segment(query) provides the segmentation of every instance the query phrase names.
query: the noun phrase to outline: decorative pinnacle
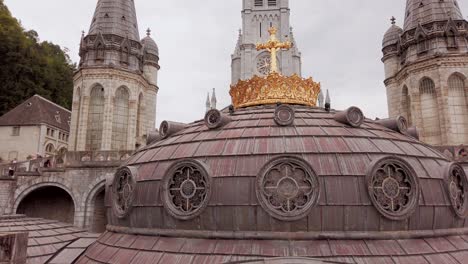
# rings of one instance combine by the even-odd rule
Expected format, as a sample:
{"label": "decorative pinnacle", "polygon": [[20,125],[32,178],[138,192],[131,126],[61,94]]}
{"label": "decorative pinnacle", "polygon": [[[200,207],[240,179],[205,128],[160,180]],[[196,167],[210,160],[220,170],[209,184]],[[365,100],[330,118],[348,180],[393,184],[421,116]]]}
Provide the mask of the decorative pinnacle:
{"label": "decorative pinnacle", "polygon": [[276,35],[277,31],[278,30],[274,27],[270,27],[268,31],[270,35]]}
{"label": "decorative pinnacle", "polygon": [[146,32],[147,32],[147,36],[150,36],[151,35],[151,31],[149,27]]}
{"label": "decorative pinnacle", "polygon": [[396,19],[393,15],[390,20],[391,20],[391,24],[394,25],[396,24]]}
{"label": "decorative pinnacle", "polygon": [[82,31],[81,34],[82,32],[82,37],[84,37],[85,33],[85,31],[83,29]]}

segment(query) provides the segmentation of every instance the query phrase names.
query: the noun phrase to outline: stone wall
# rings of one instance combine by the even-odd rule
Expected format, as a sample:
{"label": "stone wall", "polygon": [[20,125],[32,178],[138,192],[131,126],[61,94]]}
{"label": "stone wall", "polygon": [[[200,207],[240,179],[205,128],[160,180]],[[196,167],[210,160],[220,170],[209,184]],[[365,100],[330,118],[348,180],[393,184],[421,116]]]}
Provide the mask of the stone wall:
{"label": "stone wall", "polygon": [[[89,229],[96,232],[101,231],[105,222],[104,199],[106,184],[112,181],[115,170],[124,162],[123,159],[131,153],[125,152],[98,152],[94,153],[84,152],[71,152],[67,154],[65,168],[43,168],[37,172],[18,172],[14,178],[0,178],[0,214],[14,214],[20,211],[24,214],[44,217],[40,211],[42,205],[49,206],[48,210],[63,210],[60,214],[49,213],[49,218],[54,219],[58,217],[69,217],[69,214],[65,215],[65,210],[69,204],[73,204],[72,220],[70,220],[75,226]],[[47,201],[47,196],[43,191],[47,188],[54,192],[61,191],[59,197],[54,197],[61,202]],[[67,199],[71,199],[68,205],[63,201]],[[23,200],[28,205],[20,205]],[[43,201],[38,204],[33,201]]]}

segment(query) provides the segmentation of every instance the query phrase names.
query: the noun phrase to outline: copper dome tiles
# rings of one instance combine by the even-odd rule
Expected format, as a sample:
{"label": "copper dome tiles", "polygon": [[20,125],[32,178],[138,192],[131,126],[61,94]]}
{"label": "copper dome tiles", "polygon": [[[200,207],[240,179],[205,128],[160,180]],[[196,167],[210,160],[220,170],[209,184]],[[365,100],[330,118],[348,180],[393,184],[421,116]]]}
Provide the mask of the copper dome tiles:
{"label": "copper dome tiles", "polygon": [[[424,232],[436,229],[460,229],[468,227],[468,222],[459,217],[452,206],[445,180],[447,160],[435,150],[413,138],[366,119],[357,127],[336,121],[334,110],[329,113],[321,109],[298,106],[287,106],[294,109],[294,119],[291,125],[281,126],[274,121],[277,105],[239,109],[232,113],[220,111],[221,115],[228,115],[231,122],[216,128],[208,128],[204,119],[187,125],[170,136],[140,150],[129,160],[128,165],[138,168],[133,209],[126,219],[111,217],[109,224],[110,230],[150,231],[155,235],[185,236],[229,238],[256,236],[262,240],[274,234],[282,233],[295,237],[298,231],[311,235],[329,234],[345,237],[348,232],[354,232],[363,237],[393,231]],[[395,167],[390,173],[403,172],[404,178],[379,176],[376,181],[368,181],[366,177],[374,178],[375,171],[385,170],[385,163],[374,164],[383,159]],[[460,184],[454,183],[452,189],[455,197],[460,197]],[[198,165],[195,173],[184,171],[184,167]],[[456,207],[460,209],[461,199],[457,198]],[[369,196],[369,186],[373,191]],[[374,171],[368,176],[368,170]],[[387,206],[393,202],[396,206]]]}

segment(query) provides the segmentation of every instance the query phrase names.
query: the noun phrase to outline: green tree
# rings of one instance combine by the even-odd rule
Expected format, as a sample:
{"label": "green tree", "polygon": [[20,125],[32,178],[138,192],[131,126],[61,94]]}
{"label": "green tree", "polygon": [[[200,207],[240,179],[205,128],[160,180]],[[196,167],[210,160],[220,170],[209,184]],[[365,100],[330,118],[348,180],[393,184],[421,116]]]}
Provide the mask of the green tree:
{"label": "green tree", "polygon": [[57,45],[46,41],[40,42],[37,32],[32,30],[28,31],[24,30],[18,20],[13,17],[2,0],[0,0],[0,115],[2,115],[33,95],[38,94],[53,101],[58,104],[66,108],[71,109],[71,105],[73,89],[73,73],[77,66],[71,62],[69,56]]}

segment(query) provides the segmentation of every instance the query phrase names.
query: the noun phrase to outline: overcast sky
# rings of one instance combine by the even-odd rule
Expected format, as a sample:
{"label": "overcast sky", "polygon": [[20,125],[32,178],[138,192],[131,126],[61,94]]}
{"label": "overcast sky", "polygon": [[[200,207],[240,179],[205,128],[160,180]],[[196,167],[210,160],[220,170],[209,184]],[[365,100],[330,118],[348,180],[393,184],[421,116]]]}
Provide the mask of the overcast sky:
{"label": "overcast sky", "polygon": [[[229,89],[231,72],[230,65],[230,56],[234,49],[241,24],[241,12],[242,0],[204,0],[200,1],[186,0],[135,0],[136,4],[140,35],[144,36],[146,28],[150,27],[160,50],[159,92],[157,110],[157,126],[164,120],[189,122],[203,118],[207,92],[216,87],[219,108],[230,105]],[[295,39],[302,54],[303,76],[311,76],[322,84],[322,88],[330,90],[333,108],[344,109],[353,105],[360,107],[368,117],[387,117],[387,109],[381,48],[382,37],[390,25],[390,18],[393,14],[397,19],[397,24],[401,26],[406,0],[290,0],[291,16],[291,24],[294,28]],[[41,39],[51,41],[69,49],[71,58],[75,62],[79,61],[78,52],[81,30],[88,31],[97,0],[5,0],[13,15],[18,18],[26,29],[33,29],[37,31]],[[468,2],[459,1],[464,15],[468,15]]]}

